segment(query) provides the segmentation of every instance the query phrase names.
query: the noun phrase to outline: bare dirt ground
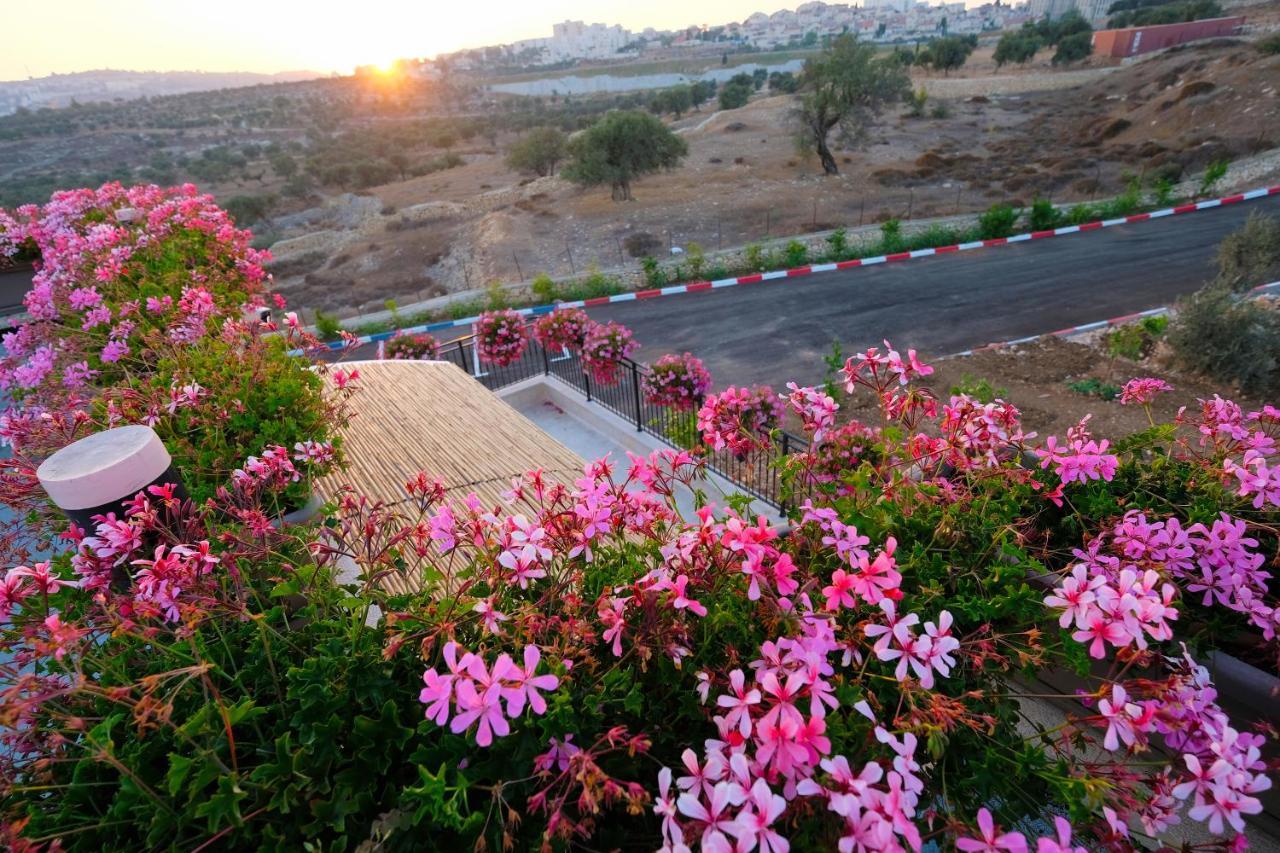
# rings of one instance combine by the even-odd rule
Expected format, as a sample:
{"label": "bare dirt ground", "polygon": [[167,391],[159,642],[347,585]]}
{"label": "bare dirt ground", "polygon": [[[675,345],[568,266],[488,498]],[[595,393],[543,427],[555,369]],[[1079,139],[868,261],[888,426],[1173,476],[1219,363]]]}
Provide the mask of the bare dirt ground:
{"label": "bare dirt ground", "polygon": [[1120,193],[1128,175],[1192,175],[1213,160],[1250,158],[1268,165],[1248,171],[1251,186],[1279,173],[1276,160],[1255,156],[1280,147],[1280,57],[1261,55],[1245,42],[1223,39],[1173,50],[1121,68],[1098,64],[1067,71],[1053,70],[1044,60],[1019,69],[995,69],[988,48],[980,49],[958,75],[918,77],[942,113],[910,119],[900,107],[885,114],[863,144],[838,151],[842,174],[825,178],[815,159],[797,152],[787,124],[793,97],[760,97],[738,111],[693,113],[675,123],[690,147],[681,168],[637,182],[634,203],[613,203],[606,188],[581,189],[558,178],[528,179],[505,168],[502,151],[511,139],[467,151],[465,166],[374,189],[369,200],[347,196],[329,200],[329,217],[285,232],[276,247],[278,284],[298,306],[353,313],[394,297],[401,303],[547,272],[556,277],[636,263],[622,248],[626,236],[648,232],[659,245],[727,247],[779,236],[900,218],[921,218],[984,209],[997,200],[1026,204],[1039,195],[1061,203]]}

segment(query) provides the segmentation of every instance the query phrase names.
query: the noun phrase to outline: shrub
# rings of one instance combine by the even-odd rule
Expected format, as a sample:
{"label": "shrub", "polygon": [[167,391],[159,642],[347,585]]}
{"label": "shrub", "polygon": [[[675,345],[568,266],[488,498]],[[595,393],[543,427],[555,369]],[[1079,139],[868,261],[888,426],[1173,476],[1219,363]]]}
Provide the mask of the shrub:
{"label": "shrub", "polygon": [[751,244],[746,247],[744,259],[745,264],[748,270],[755,271],[761,271],[765,270],[764,252],[763,248],[757,244]]}
{"label": "shrub", "polygon": [[1154,194],[1154,202],[1159,207],[1167,207],[1175,201],[1175,191],[1176,185],[1174,179],[1167,176],[1158,176],[1154,182],[1153,186]]}
{"label": "shrub", "polygon": [[594,323],[589,327],[581,349],[581,358],[584,369],[595,382],[603,386],[617,385],[621,378],[623,366],[623,359],[627,359],[639,347],[633,338],[633,333],[626,327],[613,321],[605,323]]}
{"label": "shrub", "polygon": [[984,404],[990,403],[998,398],[1006,399],[1010,396],[1007,389],[994,386],[988,379],[975,377],[967,373],[963,373],[959,382],[950,388],[950,394],[955,395],[964,395],[975,399]]}
{"label": "shrub", "polygon": [[1092,32],[1085,31],[1071,34],[1060,39],[1051,62],[1054,66],[1070,64],[1084,60],[1092,54]]}
{"label": "shrub", "polygon": [[1180,301],[1168,332],[1168,341],[1177,361],[1186,368],[1221,381],[1235,384],[1247,393],[1273,394],[1280,390],[1280,312],[1266,309],[1253,300],[1238,298],[1229,287],[1215,283]]}
{"label": "shrub", "polygon": [[666,276],[658,261],[651,256],[646,256],[641,262],[644,273],[645,281],[650,288],[655,288],[664,286],[667,281]]}
{"label": "shrub", "polygon": [[1276,55],[1280,54],[1280,32],[1276,32],[1258,40],[1253,44],[1257,50],[1265,55]]}
{"label": "shrub", "polygon": [[1158,339],[1163,336],[1168,324],[1168,319],[1163,316],[1144,317],[1139,323],[1125,324],[1115,329],[1107,335],[1107,350],[1112,357],[1123,357],[1136,361],[1145,358],[1152,352]]}
{"label": "shrub", "polygon": [[1258,285],[1280,279],[1280,221],[1256,211],[1251,213],[1243,227],[1225,237],[1219,244],[1215,258],[1218,266],[1218,281],[1237,292],[1247,291]]}
{"label": "shrub", "polygon": [[534,279],[530,286],[531,292],[540,302],[545,304],[553,302],[556,298],[557,291],[556,284],[550,276],[544,273],[540,273]]}
{"label": "shrub", "polygon": [[1230,163],[1226,160],[1217,160],[1208,165],[1202,177],[1198,191],[1198,195],[1202,197],[1211,196],[1215,194],[1218,185],[1226,175]]}
{"label": "shrub", "polygon": [[1027,215],[1029,229],[1033,231],[1040,231],[1051,230],[1058,227],[1062,220],[1063,216],[1049,199],[1035,198]]}
{"label": "shrub", "polygon": [[936,101],[930,109],[930,117],[939,120],[948,118],[951,114],[950,108],[945,101]]}
{"label": "shrub", "polygon": [[1068,222],[1073,225],[1080,225],[1099,220],[1101,218],[1101,214],[1097,207],[1091,204],[1079,204],[1072,207],[1068,212]]}
{"label": "shrub", "polygon": [[912,92],[908,101],[908,116],[915,118],[920,118],[924,116],[928,99],[928,94],[925,88],[922,86]]}
{"label": "shrub", "polygon": [[706,263],[705,254],[703,248],[699,243],[691,242],[686,248],[686,258],[689,265],[689,275],[691,279],[697,280],[701,280],[703,276]]}
{"label": "shrub", "polygon": [[[168,449],[192,499],[200,503],[214,496],[216,489],[230,485],[232,471],[273,445],[289,448],[306,441],[339,443],[334,433],[334,412],[324,395],[322,377],[309,368],[309,360],[284,354],[289,345],[284,338],[250,335],[233,344],[218,338],[208,338],[186,346],[166,348],[149,381],[128,383],[119,398],[114,389],[105,396],[130,423],[148,420],[148,407],[138,403],[159,398],[177,402],[169,416],[156,421],[154,427]],[[292,484],[279,495],[283,512],[301,507],[309,496],[309,485],[301,482]]]}
{"label": "shrub", "polygon": [[834,260],[845,260],[849,249],[846,229],[841,228],[834,231],[825,238],[829,248],[829,257]]}
{"label": "shrub", "polygon": [[[226,321],[240,322],[246,306],[263,306],[264,265],[271,256],[250,247],[251,233],[235,229],[227,214],[191,187],[167,190],[109,184],[95,190],[60,192],[44,207],[25,209],[17,216],[0,215],[0,255],[13,256],[24,243],[35,242],[43,263],[23,301],[32,320],[6,340],[6,354],[0,361],[0,384],[19,399],[42,391],[61,396],[90,381],[105,387],[118,378],[145,376],[151,369],[145,354],[150,338],[160,335],[177,342],[192,342],[218,332]],[[200,280],[193,280],[191,269],[200,268]]]}
{"label": "shrub", "polygon": [[880,254],[893,254],[903,250],[903,241],[900,221],[896,219],[889,219],[881,224]]}
{"label": "shrub", "polygon": [[684,411],[696,408],[701,404],[702,397],[712,388],[712,377],[701,360],[686,352],[681,355],[667,354],[647,366],[642,381],[642,387],[646,400],[652,404]]}
{"label": "shrub", "polygon": [[998,203],[993,205],[979,217],[978,230],[981,239],[993,239],[1004,238],[1012,235],[1016,224],[1020,216],[1020,211],[1007,204]]}
{"label": "shrub", "polygon": [[475,343],[480,361],[500,367],[509,365],[520,360],[526,350],[529,339],[524,317],[513,309],[500,309],[481,312],[475,324]]}
{"label": "shrub", "polygon": [[1139,180],[1136,178],[1132,178],[1127,182],[1125,191],[1103,204],[1100,213],[1102,217],[1107,219],[1120,218],[1134,213],[1141,205],[1141,190]]}
{"label": "shrub", "polygon": [[802,266],[806,264],[808,259],[808,250],[804,243],[796,240],[791,240],[787,244],[784,250],[785,265],[789,268],[794,268]]}
{"label": "shrub", "polygon": [[510,308],[512,304],[509,291],[504,287],[500,281],[494,280],[485,287],[485,299],[487,309],[491,311],[499,311],[505,309]]}
{"label": "shrub", "polygon": [[343,327],[339,319],[334,315],[326,313],[321,311],[317,311],[315,317],[315,325],[318,337],[325,341],[333,341],[339,339],[343,330]]}
{"label": "shrub", "polygon": [[387,341],[384,352],[388,359],[399,360],[436,360],[439,355],[439,344],[433,336],[425,333],[400,334]]}
{"label": "shrub", "polygon": [[1122,391],[1121,387],[1095,378],[1087,378],[1080,380],[1068,382],[1066,387],[1075,392],[1087,396],[1093,396],[1108,401],[1116,399]]}

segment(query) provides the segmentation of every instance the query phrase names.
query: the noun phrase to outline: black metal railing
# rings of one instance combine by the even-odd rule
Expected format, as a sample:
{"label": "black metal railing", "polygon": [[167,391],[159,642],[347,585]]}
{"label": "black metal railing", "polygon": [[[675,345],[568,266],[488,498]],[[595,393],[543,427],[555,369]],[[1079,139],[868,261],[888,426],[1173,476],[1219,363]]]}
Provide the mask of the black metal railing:
{"label": "black metal railing", "polygon": [[744,492],[772,506],[786,510],[780,464],[786,456],[808,450],[808,439],[783,431],[775,434],[776,439],[763,449],[754,449],[742,455],[712,451],[703,444],[696,426],[696,411],[681,411],[649,402],[643,390],[643,381],[648,368],[628,358],[617,361],[616,381],[607,385],[594,380],[586,370],[578,353],[568,351],[550,352],[533,339],[520,359],[509,364],[500,366],[478,360],[473,336],[469,335],[441,345],[438,358],[457,364],[492,391],[538,376],[552,377],[582,393],[588,401],[606,409],[671,447],[691,450],[701,447],[709,469],[732,483]]}

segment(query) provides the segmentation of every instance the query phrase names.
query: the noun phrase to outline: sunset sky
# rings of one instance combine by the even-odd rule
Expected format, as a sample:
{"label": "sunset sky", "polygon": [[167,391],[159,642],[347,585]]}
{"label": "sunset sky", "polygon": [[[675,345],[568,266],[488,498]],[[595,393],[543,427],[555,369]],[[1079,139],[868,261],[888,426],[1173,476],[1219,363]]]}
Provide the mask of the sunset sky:
{"label": "sunset sky", "polygon": [[279,71],[300,69],[349,73],[355,65],[385,62],[399,57],[428,56],[457,49],[550,35],[552,23],[567,19],[623,25],[632,30],[718,23],[743,18],[753,12],[795,7],[801,0],[650,0],[644,3],[591,0],[482,0],[473,3],[444,0],[220,0],[215,3],[171,0],[15,0],[5,14],[6,44],[0,55],[0,81],[101,68],[140,70]]}

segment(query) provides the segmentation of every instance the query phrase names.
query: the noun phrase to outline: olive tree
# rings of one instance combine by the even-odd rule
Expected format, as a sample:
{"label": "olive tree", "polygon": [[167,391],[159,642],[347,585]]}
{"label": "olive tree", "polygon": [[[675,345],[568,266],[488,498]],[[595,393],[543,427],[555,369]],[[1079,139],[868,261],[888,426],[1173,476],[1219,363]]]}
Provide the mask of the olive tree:
{"label": "olive tree", "polygon": [[837,164],[828,144],[828,137],[835,129],[846,144],[854,144],[861,140],[884,107],[905,99],[911,91],[910,79],[900,60],[891,55],[880,56],[874,45],[860,42],[848,34],[835,38],[818,57],[807,60],[801,74],[801,97],[793,115],[798,145],[806,150],[816,150],[826,174],[838,174]]}
{"label": "olive tree", "polygon": [[559,162],[564,158],[567,145],[567,138],[563,132],[553,127],[542,127],[533,129],[520,138],[508,151],[507,165],[515,171],[531,171],[540,176],[553,175]]}
{"label": "olive tree", "polygon": [[644,175],[676,167],[687,153],[687,143],[657,118],[641,111],[616,111],[608,114],[595,124],[572,138],[568,147],[569,161],[562,171],[563,176],[585,186],[610,185],[614,202],[632,200],[631,182]]}

